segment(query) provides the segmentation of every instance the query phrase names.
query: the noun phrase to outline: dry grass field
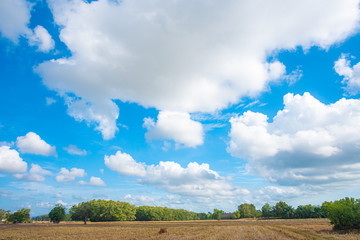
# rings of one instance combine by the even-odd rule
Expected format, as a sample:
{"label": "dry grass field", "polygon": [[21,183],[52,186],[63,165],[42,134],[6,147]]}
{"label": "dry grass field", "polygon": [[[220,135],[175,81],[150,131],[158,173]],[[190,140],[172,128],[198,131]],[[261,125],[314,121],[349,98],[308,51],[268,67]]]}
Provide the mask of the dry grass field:
{"label": "dry grass field", "polygon": [[[339,232],[333,231],[328,219],[290,220],[247,220],[195,221],[171,222],[119,222],[91,223],[87,224],[67,222],[58,224],[42,223],[20,224],[0,224],[0,239],[177,239],[181,240],[186,239],[219,239],[223,240],[230,239],[314,239],[360,239],[360,232]],[[160,228],[168,228],[168,233],[160,234],[158,232]]]}

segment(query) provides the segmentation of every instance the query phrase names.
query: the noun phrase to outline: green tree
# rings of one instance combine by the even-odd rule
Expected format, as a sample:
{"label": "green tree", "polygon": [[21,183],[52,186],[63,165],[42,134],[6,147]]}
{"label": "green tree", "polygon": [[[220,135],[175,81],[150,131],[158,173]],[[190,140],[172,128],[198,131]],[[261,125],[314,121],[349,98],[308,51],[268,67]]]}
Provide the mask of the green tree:
{"label": "green tree", "polygon": [[172,209],[165,207],[164,207],[139,206],[141,207],[136,208],[136,220],[139,221],[175,221],[190,220],[209,219],[208,215],[204,213],[200,214],[193,212],[187,211],[183,209]]}
{"label": "green tree", "polygon": [[264,207],[263,205],[261,212],[262,210],[262,217],[273,217],[274,215],[274,207],[273,207],[269,205],[271,204],[267,203],[265,205],[264,203]]}
{"label": "green tree", "polygon": [[7,218],[8,223],[9,222],[18,223],[27,222],[31,222],[30,213],[31,210],[29,209],[22,208],[22,209],[17,211],[12,214],[9,214]]}
{"label": "green tree", "polygon": [[9,216],[10,212],[11,211],[7,210],[0,209],[0,221],[7,218]]}
{"label": "green tree", "polygon": [[70,212],[72,220],[77,221],[84,221],[84,224],[87,224],[88,218],[90,217],[91,213],[91,209],[90,202],[84,202],[80,203],[71,207]]}
{"label": "green tree", "polygon": [[325,212],[327,218],[329,218],[331,222],[334,226],[334,229],[341,230],[360,229],[360,199],[348,198],[349,197],[333,202],[324,202],[322,206]]}
{"label": "green tree", "polygon": [[240,218],[252,218],[257,216],[258,214],[256,210],[256,207],[252,204],[245,203],[238,206],[238,210],[240,215]]}
{"label": "green tree", "polygon": [[135,220],[136,207],[128,203],[124,202],[109,200],[91,200],[91,201],[79,203],[78,205],[74,205],[70,210],[71,218],[74,220],[79,220],[84,221],[84,225],[89,220],[93,222],[110,221],[128,221]]}
{"label": "green tree", "polygon": [[236,210],[233,215],[233,218],[237,219],[241,218],[241,215],[239,210]]}
{"label": "green tree", "polygon": [[317,215],[315,211],[315,207],[310,204],[306,205],[302,205],[298,206],[296,210],[295,211],[295,217],[298,218],[314,218],[318,217],[315,215]]}
{"label": "green tree", "polygon": [[274,210],[275,214],[276,217],[288,219],[288,218],[292,218],[294,214],[294,209],[286,203],[282,201],[276,203]]}
{"label": "green tree", "polygon": [[49,218],[51,222],[55,223],[59,223],[64,220],[66,215],[65,211],[65,207],[63,205],[59,204],[57,204],[49,213]]}
{"label": "green tree", "polygon": [[212,215],[212,219],[216,219],[220,220],[221,216],[224,212],[225,211],[221,210],[215,208]]}
{"label": "green tree", "polygon": [[32,218],[33,220],[38,221],[50,221],[49,215],[47,214],[45,215],[37,216]]}

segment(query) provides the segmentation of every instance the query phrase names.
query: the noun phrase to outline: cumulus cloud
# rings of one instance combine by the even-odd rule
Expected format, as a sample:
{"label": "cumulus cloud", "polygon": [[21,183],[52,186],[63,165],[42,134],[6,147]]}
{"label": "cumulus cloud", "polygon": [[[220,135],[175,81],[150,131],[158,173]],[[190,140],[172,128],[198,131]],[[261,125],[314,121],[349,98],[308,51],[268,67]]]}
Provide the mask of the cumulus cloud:
{"label": "cumulus cloud", "polygon": [[115,155],[111,155],[109,156],[105,155],[104,159],[105,161],[105,165],[110,169],[118,172],[121,174],[129,176],[138,176],[142,177],[146,174],[145,167],[146,165],[143,163],[137,163],[130,155],[126,153],[122,153],[121,151],[117,151]]}
{"label": "cumulus cloud", "polygon": [[50,50],[54,48],[54,41],[51,36],[45,28],[39,25],[35,27],[32,34],[28,36],[29,45],[32,46],[37,46],[39,51],[45,52],[49,52]]}
{"label": "cumulus cloud", "polygon": [[333,104],[325,105],[306,92],[303,96],[290,94],[284,95],[284,109],[278,112],[273,121],[269,121],[266,115],[249,111],[238,117],[234,117],[230,120],[231,124],[230,139],[228,150],[233,156],[248,160],[248,167],[250,172],[262,175],[268,180],[285,185],[311,184],[316,183],[320,185],[338,182],[347,182],[359,179],[360,175],[359,167],[360,161],[358,157],[360,152],[360,130],[359,126],[360,118],[360,100],[354,99],[341,99]]}
{"label": "cumulus cloud", "polygon": [[344,77],[342,83],[346,85],[345,90],[351,95],[355,95],[359,93],[360,91],[360,62],[351,67],[351,63],[346,54],[342,54],[340,58],[335,62],[334,67],[335,70],[339,75]]}
{"label": "cumulus cloud", "polygon": [[178,147],[182,146],[187,147],[195,147],[203,144],[203,138],[204,132],[201,123],[191,120],[190,114],[186,113],[163,111],[161,111],[158,116],[157,123],[151,118],[145,118],[143,126],[149,131],[145,135],[148,140],[157,139],[164,139],[174,140],[177,146]]}
{"label": "cumulus cloud", "polygon": [[86,174],[84,169],[72,168],[71,168],[70,172],[69,170],[65,168],[61,168],[59,172],[56,177],[56,181],[59,182],[65,182],[74,181],[76,177],[84,177]]}
{"label": "cumulus cloud", "polygon": [[[115,155],[105,156],[105,164],[111,169],[117,171],[121,174],[132,176],[139,176],[138,182],[142,184],[153,185],[170,192],[185,195],[201,197],[231,198],[238,194],[249,194],[248,190],[234,186],[227,182],[225,178],[220,176],[218,173],[210,169],[208,164],[199,164],[195,162],[190,163],[184,168],[177,163],[170,161],[165,162],[161,161],[158,165],[146,165],[143,163],[138,163],[129,155],[118,151]],[[112,168],[109,165],[110,158],[112,162],[112,166],[117,166]]]}
{"label": "cumulus cloud", "polygon": [[100,101],[100,100],[92,103],[84,100],[85,99],[80,99],[72,98],[66,95],[65,100],[68,107],[68,114],[73,117],[80,122],[85,121],[88,125],[93,123],[97,124],[95,129],[101,132],[104,139],[109,139],[113,138],[118,130],[116,123],[119,114],[118,113],[119,109],[115,103],[109,100]]}
{"label": "cumulus cloud", "polygon": [[306,49],[315,46],[326,48],[337,42],[342,41],[357,30],[359,17],[358,0],[280,1],[262,1],[258,0],[217,2],[198,1],[190,3],[179,1],[123,1],[116,3],[112,1],[102,0],[89,3],[77,0],[60,2],[52,0],[48,2],[56,24],[61,26],[60,38],[72,53],[71,57],[44,62],[36,68],[46,86],[64,96],[68,94],[77,96],[77,100],[68,105],[68,113],[76,119],[94,125],[103,135],[104,139],[112,138],[117,131],[116,122],[119,110],[113,100],[117,99],[124,102],[134,102],[146,107],[154,107],[160,111],[193,112],[212,112],[238,102],[243,96],[254,96],[265,90],[270,82],[282,77],[286,71],[284,65],[280,61],[267,62],[268,57],[278,50],[295,48],[301,46]]}
{"label": "cumulus cloud", "polygon": [[41,155],[48,156],[55,156],[57,155],[56,151],[56,147],[50,145],[40,138],[40,136],[33,132],[29,132],[24,136],[18,137],[16,143],[17,147],[21,153],[28,153]]}
{"label": "cumulus cloud", "polygon": [[44,175],[52,175],[52,173],[40,167],[39,165],[35,164],[31,164],[31,168],[28,173],[23,173],[14,174],[14,177],[17,179],[27,180],[28,181],[43,182],[45,179]]}
{"label": "cumulus cloud", "polygon": [[106,186],[105,182],[100,178],[98,177],[94,177],[92,176],[89,181],[90,182],[86,182],[82,180],[80,181],[79,182],[80,185],[98,186]]}
{"label": "cumulus cloud", "polygon": [[16,43],[18,42],[18,38],[22,35],[26,35],[31,33],[31,30],[26,26],[29,24],[31,15],[30,13],[31,7],[29,3],[25,0],[12,0],[10,1],[0,1],[0,31],[2,36],[7,38]]}
{"label": "cumulus cloud", "polygon": [[23,161],[23,160],[19,155],[19,154],[16,150],[12,149],[11,150],[9,146],[0,146],[0,171],[5,172],[11,173],[20,172],[25,172],[27,169],[27,163]]}
{"label": "cumulus cloud", "polygon": [[64,150],[68,152],[69,154],[74,155],[84,156],[88,154],[87,153],[86,150],[79,149],[76,145],[71,145],[70,143],[70,145],[64,148]]}

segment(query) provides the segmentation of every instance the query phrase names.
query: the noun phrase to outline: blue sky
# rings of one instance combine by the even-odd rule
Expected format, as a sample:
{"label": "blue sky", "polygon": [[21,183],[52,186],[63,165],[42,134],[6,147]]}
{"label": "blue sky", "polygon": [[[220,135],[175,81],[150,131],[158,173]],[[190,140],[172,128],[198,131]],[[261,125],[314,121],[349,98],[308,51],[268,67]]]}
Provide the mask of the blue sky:
{"label": "blue sky", "polygon": [[0,207],[14,211],[25,206],[31,208],[33,216],[47,213],[57,202],[69,207],[78,202],[99,198],[126,201],[136,205],[153,205],[207,212],[217,208],[232,212],[240,203],[251,202],[259,208],[266,202],[273,204],[281,199],[294,206],[311,203],[316,204],[349,196],[358,198],[360,171],[360,68],[359,1],[269,1],[264,4],[259,1],[199,1],[195,2],[165,1],[41,1],[0,1],[0,189]]}

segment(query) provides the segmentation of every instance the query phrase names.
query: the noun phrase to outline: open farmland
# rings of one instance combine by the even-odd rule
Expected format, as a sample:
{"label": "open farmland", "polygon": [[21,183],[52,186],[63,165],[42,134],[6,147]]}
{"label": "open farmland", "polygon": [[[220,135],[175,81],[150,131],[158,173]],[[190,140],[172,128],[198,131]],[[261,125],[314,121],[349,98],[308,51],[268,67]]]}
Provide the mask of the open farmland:
{"label": "open farmland", "polygon": [[[86,225],[79,223],[68,222],[57,224],[43,223],[21,224],[0,224],[0,239],[180,239],[284,239],[360,239],[360,232],[349,232],[349,233],[333,231],[328,219],[310,219],[308,220],[242,220],[202,221],[164,222],[120,222],[90,223]],[[168,228],[168,233],[162,234],[158,234],[159,228]]]}

